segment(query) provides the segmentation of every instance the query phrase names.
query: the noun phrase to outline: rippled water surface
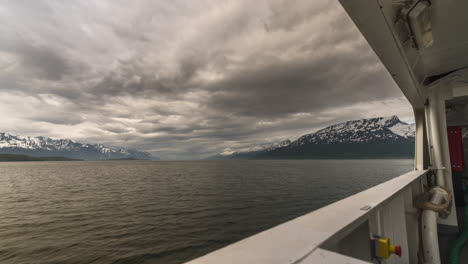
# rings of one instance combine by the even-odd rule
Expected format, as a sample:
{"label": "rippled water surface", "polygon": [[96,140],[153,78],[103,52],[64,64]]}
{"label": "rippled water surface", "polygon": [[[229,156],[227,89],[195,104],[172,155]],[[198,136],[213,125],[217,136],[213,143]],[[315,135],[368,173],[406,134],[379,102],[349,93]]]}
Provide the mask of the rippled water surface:
{"label": "rippled water surface", "polygon": [[298,161],[108,161],[74,162],[32,162],[0,163],[0,263],[181,263],[303,214],[409,171],[412,170],[412,160],[302,160]]}

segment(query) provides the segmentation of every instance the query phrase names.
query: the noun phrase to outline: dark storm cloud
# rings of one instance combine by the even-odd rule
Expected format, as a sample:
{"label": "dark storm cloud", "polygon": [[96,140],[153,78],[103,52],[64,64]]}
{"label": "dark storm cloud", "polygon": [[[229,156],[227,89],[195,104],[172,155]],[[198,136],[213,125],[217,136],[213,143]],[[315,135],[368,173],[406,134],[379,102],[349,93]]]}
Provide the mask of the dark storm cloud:
{"label": "dark storm cloud", "polygon": [[[112,145],[139,148],[165,158],[198,158],[218,152],[296,137],[334,122],[367,116],[376,104],[380,106],[376,114],[392,114],[411,115],[400,92],[343,10],[336,1],[295,1],[294,5],[285,0],[251,1],[106,1],[86,1],[64,2],[44,1],[13,1],[0,4],[0,110],[9,110],[12,114],[5,119],[0,130],[29,133],[49,131],[48,136],[71,138],[87,142],[100,142]],[[33,131],[19,124],[30,122],[39,128]]]}
{"label": "dark storm cloud", "polygon": [[247,66],[230,78],[216,84],[212,97],[208,99],[207,104],[215,109],[236,114],[255,116],[273,116],[304,112],[318,111],[323,109],[346,105],[364,101],[384,99],[395,95],[395,91],[391,89],[379,89],[378,87],[391,81],[382,69],[369,72],[356,65],[361,65],[372,59],[363,48],[359,47],[357,51],[363,55],[358,57],[348,54],[339,54],[335,57],[327,57],[314,61],[313,56],[288,62],[284,62],[277,60],[270,60],[268,64],[255,68]]}
{"label": "dark storm cloud", "polygon": [[53,50],[43,47],[36,47],[29,45],[23,45],[21,44],[10,50],[11,51],[17,54],[20,54],[22,58],[20,63],[26,68],[34,75],[36,75],[40,78],[51,80],[59,80],[67,73],[69,73],[70,68],[68,63],[66,59],[58,54]]}
{"label": "dark storm cloud", "polygon": [[110,72],[98,83],[89,91],[96,96],[113,96],[124,95],[147,96],[157,95],[167,97],[174,97],[184,93],[190,88],[189,83],[198,69],[202,67],[202,64],[197,62],[196,59],[185,59],[180,61],[177,73],[166,76],[158,76],[158,71],[165,66],[162,65],[154,68],[154,73],[147,69],[143,62],[138,60],[132,61],[119,61],[118,68]]}
{"label": "dark storm cloud", "polygon": [[29,117],[29,119],[35,121],[40,122],[44,122],[53,124],[64,125],[74,125],[82,123],[84,121],[82,117],[79,115],[75,113],[51,112],[47,112],[47,114],[43,115],[33,115]]}

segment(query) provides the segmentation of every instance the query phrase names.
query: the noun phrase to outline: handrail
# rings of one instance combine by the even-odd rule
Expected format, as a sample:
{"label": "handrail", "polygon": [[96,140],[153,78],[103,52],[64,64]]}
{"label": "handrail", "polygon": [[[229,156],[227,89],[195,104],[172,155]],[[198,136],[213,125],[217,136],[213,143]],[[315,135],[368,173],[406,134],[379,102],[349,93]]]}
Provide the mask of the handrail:
{"label": "handrail", "polygon": [[222,263],[269,264],[299,263],[310,255],[329,239],[336,236],[345,229],[356,227],[362,223],[376,210],[385,205],[385,203],[427,172],[426,170],[415,170],[349,197],[317,210],[242,240],[189,262],[186,264],[218,264]]}

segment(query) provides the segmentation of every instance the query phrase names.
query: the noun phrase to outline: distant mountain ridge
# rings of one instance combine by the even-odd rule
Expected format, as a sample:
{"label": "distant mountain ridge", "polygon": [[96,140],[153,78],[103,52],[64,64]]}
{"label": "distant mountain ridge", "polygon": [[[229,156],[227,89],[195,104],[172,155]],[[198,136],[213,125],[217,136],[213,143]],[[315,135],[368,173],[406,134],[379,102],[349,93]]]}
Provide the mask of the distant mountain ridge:
{"label": "distant mountain ridge", "polygon": [[57,140],[46,137],[39,136],[37,137],[26,137],[4,133],[0,133],[0,153],[5,154],[15,154],[28,155],[34,157],[45,157],[60,156],[72,159],[95,160],[122,159],[127,159],[131,158],[136,159],[158,159],[145,152],[121,148],[107,147],[101,144],[84,144],[68,139],[57,139]]}
{"label": "distant mountain ridge", "polygon": [[22,161],[81,161],[77,159],[71,159],[63,157],[33,157],[25,155],[13,154],[0,154],[0,162]]}
{"label": "distant mountain ridge", "polygon": [[275,147],[259,149],[251,148],[255,151],[246,150],[242,151],[232,151],[232,153],[224,153],[216,155],[210,158],[217,159],[229,159],[260,158],[264,159],[273,158],[379,158],[412,157],[414,153],[415,128],[414,124],[408,124],[402,121],[396,116],[390,116],[355,120],[339,123],[300,137],[292,142],[288,140],[281,143],[270,145]]}
{"label": "distant mountain ridge", "polygon": [[229,159],[234,157],[241,158],[249,158],[263,153],[267,153],[276,149],[288,146],[291,144],[291,140],[285,140],[280,142],[271,144],[265,144],[257,146],[252,147],[248,149],[244,149],[233,151],[227,151],[211,157],[209,158],[213,159]]}

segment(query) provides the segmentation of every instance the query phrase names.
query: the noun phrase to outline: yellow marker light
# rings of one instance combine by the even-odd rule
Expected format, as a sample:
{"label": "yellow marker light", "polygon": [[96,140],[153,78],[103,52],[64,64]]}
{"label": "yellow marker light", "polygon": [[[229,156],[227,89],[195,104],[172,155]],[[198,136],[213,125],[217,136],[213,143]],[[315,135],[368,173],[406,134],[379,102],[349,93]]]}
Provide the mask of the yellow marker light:
{"label": "yellow marker light", "polygon": [[395,246],[390,244],[390,239],[388,238],[380,238],[376,240],[376,253],[377,257],[385,259],[389,258],[391,254],[397,254],[400,258],[402,253],[401,251],[401,247],[399,246]]}

